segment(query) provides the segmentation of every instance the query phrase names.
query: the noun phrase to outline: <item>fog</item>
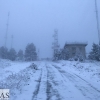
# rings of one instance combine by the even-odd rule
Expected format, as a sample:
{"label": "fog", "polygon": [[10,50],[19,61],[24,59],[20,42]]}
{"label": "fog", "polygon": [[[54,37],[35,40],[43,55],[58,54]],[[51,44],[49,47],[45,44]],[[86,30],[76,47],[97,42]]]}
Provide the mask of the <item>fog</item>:
{"label": "fog", "polygon": [[[98,43],[98,39],[97,26],[95,10],[95,0],[0,0],[0,47],[4,45],[5,41],[5,37],[7,25],[8,12],[10,12],[9,21],[8,32],[7,47],[10,48],[11,46],[11,35],[15,36],[14,37],[13,42],[13,49],[14,47],[17,51],[20,49],[25,50],[25,48],[27,44],[32,42],[35,44],[36,48],[40,50],[40,54],[39,52],[41,58],[48,57],[52,57],[52,45],[53,39],[54,29],[58,29],[58,36],[60,47],[62,49],[66,41],[71,42],[77,41],[80,42],[88,42],[88,47],[87,45],[86,50],[87,54],[91,49],[92,44],[93,42]],[[99,21],[100,23],[100,0],[97,0],[98,5]]]}

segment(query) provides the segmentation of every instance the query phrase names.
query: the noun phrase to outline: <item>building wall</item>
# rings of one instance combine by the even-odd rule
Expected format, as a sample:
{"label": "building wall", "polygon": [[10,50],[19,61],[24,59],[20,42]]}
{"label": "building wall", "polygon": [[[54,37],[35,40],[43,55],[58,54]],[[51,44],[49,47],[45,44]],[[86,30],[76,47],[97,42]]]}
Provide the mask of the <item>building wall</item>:
{"label": "building wall", "polygon": [[79,45],[65,45],[65,47],[63,47],[69,51],[69,57],[72,58],[78,55],[82,55],[82,57],[86,58],[86,54],[85,47],[87,45],[81,45],[77,44]]}

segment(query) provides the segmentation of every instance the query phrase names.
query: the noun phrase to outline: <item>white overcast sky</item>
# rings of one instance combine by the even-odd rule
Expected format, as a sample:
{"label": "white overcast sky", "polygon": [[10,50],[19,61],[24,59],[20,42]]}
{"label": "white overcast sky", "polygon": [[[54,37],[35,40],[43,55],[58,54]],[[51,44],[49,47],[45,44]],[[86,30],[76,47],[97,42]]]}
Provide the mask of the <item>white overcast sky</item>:
{"label": "white overcast sky", "polygon": [[[77,41],[82,42],[88,42],[88,46],[86,47],[87,53],[91,50],[91,46],[93,42],[98,43],[98,36],[96,23],[95,6],[95,0],[0,0],[0,48],[3,44],[4,45],[5,40],[4,39],[6,31],[7,17],[9,11],[10,13],[9,21],[8,34],[7,47],[10,48],[11,46],[11,35],[15,36],[14,37],[13,46],[18,52],[19,49],[23,49],[24,50],[27,44],[33,42],[36,46],[36,48],[40,50],[40,57],[52,57],[52,48],[51,50],[53,39],[52,35],[54,34],[54,29],[58,29],[59,41],[60,46],[62,49],[66,41],[71,42]],[[97,0],[98,6],[99,16],[99,20],[100,18],[100,0]]]}

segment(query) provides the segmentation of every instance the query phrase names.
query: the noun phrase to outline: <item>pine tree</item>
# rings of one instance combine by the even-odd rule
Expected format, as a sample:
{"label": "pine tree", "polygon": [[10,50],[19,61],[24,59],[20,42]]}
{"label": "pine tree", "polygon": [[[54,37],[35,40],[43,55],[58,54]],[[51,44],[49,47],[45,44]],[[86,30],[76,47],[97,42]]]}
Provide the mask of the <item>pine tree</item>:
{"label": "pine tree", "polygon": [[2,46],[0,49],[0,57],[3,59],[7,59],[8,57],[8,49],[6,47]]}
{"label": "pine tree", "polygon": [[32,43],[30,45],[29,43],[26,47],[25,54],[25,60],[28,61],[32,61],[37,60],[37,56],[36,49],[35,45]]}
{"label": "pine tree", "polygon": [[13,62],[16,58],[16,52],[14,48],[11,48],[8,53],[8,59],[12,60]]}
{"label": "pine tree", "polygon": [[95,44],[96,43],[93,43],[91,52],[89,54],[89,59],[100,61],[100,49],[99,45]]}
{"label": "pine tree", "polygon": [[19,50],[17,56],[18,60],[23,60],[24,55],[22,50]]}

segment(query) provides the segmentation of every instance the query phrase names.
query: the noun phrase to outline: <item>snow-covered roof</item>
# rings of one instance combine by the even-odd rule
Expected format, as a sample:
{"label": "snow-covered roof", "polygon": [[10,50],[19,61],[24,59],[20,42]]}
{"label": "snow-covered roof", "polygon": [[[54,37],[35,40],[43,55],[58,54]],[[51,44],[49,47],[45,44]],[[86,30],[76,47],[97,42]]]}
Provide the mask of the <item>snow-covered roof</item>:
{"label": "snow-covered roof", "polygon": [[89,44],[86,42],[66,42],[65,45],[82,45],[87,46]]}

